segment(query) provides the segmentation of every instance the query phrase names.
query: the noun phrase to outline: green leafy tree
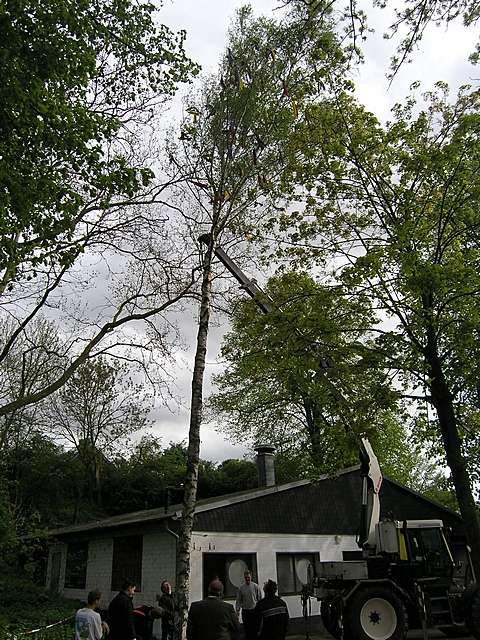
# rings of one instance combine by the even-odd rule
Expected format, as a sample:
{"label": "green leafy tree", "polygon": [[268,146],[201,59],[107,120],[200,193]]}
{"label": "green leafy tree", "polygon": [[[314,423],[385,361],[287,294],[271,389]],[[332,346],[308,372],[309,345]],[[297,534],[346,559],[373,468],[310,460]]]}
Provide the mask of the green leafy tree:
{"label": "green leafy tree", "polygon": [[[70,338],[55,355],[63,355],[67,364],[44,384],[20,389],[0,405],[0,416],[5,416],[37,402],[58,390],[83,362],[103,348],[112,347],[113,330],[120,331],[127,322],[150,319],[183,295],[191,282],[191,266],[183,267],[181,252],[177,252],[175,267],[164,213],[151,206],[161,201],[169,180],[151,168],[157,151],[151,132],[158,123],[160,108],[173,93],[179,82],[188,81],[199,69],[184,55],[184,32],[175,33],[159,22],[156,7],[147,1],[79,0],[50,3],[26,0],[20,4],[9,0],[0,7],[1,74],[0,139],[0,298],[3,311],[12,320],[0,346],[0,367],[26,340],[29,326],[45,307],[61,308],[62,321],[70,320],[65,332]],[[111,277],[123,261],[128,277],[112,283],[113,291],[100,312],[80,315],[79,306],[72,304],[73,291],[84,295],[96,273],[86,274],[88,266],[102,262]],[[116,254],[116,270],[111,269],[112,256]],[[29,346],[38,353],[40,342]],[[20,357],[29,357],[25,349]]]}
{"label": "green leafy tree", "polygon": [[100,505],[102,501],[101,482],[104,467],[109,456],[135,432],[145,427],[147,423],[146,415],[150,407],[141,386],[133,382],[128,376],[125,365],[112,364],[103,359],[99,358],[80,367],[64,386],[57,396],[53,397],[46,411],[52,431],[66,443],[74,448],[89,480],[88,485],[91,500]]}
{"label": "green leafy tree", "polygon": [[[301,452],[310,458],[305,468],[316,474],[334,470],[356,462],[357,456],[357,442],[360,435],[365,435],[377,444],[376,451],[381,459],[383,453],[396,451],[398,462],[402,453],[408,457],[404,421],[397,393],[391,386],[382,364],[372,352],[372,336],[364,329],[372,324],[373,314],[366,296],[351,299],[339,289],[319,284],[305,272],[288,272],[269,279],[265,292],[274,305],[269,315],[260,314],[253,300],[243,300],[234,306],[232,329],[224,339],[220,356],[227,362],[226,370],[214,379],[219,389],[208,401],[222,427],[237,441],[244,441],[246,437],[258,442],[266,440],[293,454]],[[412,464],[409,458],[402,466],[404,470]],[[389,464],[390,472],[396,464]]]}
{"label": "green leafy tree", "polygon": [[112,459],[105,471],[103,508],[109,513],[122,513],[144,509],[164,507],[167,503],[167,486],[169,490],[168,499],[176,502],[180,501],[186,470],[186,450],[183,444],[172,443],[166,448],[162,448],[160,439],[150,435],[146,435],[129,451]]}
{"label": "green leafy tree", "polygon": [[125,123],[150,119],[152,106],[173,93],[178,82],[187,79],[194,68],[183,52],[184,33],[175,34],[165,26],[157,23],[155,5],[145,2],[100,0],[67,2],[60,0],[51,5],[31,0],[21,3],[6,1],[0,10],[0,38],[2,45],[0,144],[0,209],[1,231],[0,257],[1,291],[24,272],[46,263],[69,263],[75,257],[76,247],[71,244],[72,235],[92,198],[101,195],[103,207],[108,207],[114,197],[132,195],[153,178],[149,168],[130,165],[126,157],[111,148]]}
{"label": "green leafy tree", "polygon": [[312,107],[310,125],[303,130],[298,142],[303,149],[319,149],[314,158],[306,156],[302,176],[308,190],[304,211],[295,220],[294,240],[312,246],[303,256],[323,256],[325,261],[336,258],[331,271],[353,295],[368,295],[378,315],[370,329],[376,333],[374,353],[382,355],[387,369],[401,390],[423,411],[426,402],[433,410],[433,420],[423,420],[418,423],[419,437],[441,446],[442,456],[450,470],[459,508],[464,520],[476,567],[480,569],[480,527],[472,487],[471,471],[478,463],[467,455],[469,447],[477,440],[478,391],[479,245],[479,197],[480,191],[479,92],[464,88],[453,103],[449,101],[445,84],[439,84],[436,91],[426,95],[424,106],[412,95],[405,104],[395,106],[392,122],[383,127],[347,94],[340,92],[332,101]]}

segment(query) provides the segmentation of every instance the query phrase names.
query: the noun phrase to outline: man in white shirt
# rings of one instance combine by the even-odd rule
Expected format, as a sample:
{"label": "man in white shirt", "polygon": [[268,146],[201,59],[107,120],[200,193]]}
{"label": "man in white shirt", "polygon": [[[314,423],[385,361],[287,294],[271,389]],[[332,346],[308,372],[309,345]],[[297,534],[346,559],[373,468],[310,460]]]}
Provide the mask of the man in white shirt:
{"label": "man in white shirt", "polygon": [[263,595],[259,585],[252,581],[252,576],[250,571],[244,571],[244,582],[238,589],[236,601],[236,607],[237,616],[242,610],[242,618],[245,634],[247,640],[255,640],[256,636],[255,614],[254,612],[256,605],[262,598]]}
{"label": "man in white shirt", "polygon": [[101,640],[104,632],[108,632],[107,624],[102,621],[99,613],[95,611],[99,604],[101,598],[101,594],[97,589],[89,592],[87,599],[87,606],[77,611],[75,619],[75,640]]}

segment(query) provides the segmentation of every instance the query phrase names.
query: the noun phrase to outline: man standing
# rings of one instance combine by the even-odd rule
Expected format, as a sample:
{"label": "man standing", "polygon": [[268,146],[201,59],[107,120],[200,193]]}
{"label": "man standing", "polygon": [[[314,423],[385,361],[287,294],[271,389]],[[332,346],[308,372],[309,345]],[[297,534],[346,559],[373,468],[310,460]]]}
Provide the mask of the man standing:
{"label": "man standing", "polygon": [[238,589],[235,608],[238,616],[241,610],[246,639],[249,640],[255,640],[255,621],[254,610],[256,605],[262,598],[262,593],[260,587],[256,583],[252,581],[252,576],[250,571],[244,571],[244,582]]}
{"label": "man standing", "polygon": [[87,606],[78,610],[75,617],[75,640],[101,640],[104,631],[108,632],[108,626],[102,621],[99,613],[95,611],[99,604],[101,597],[101,593],[97,590],[93,590],[88,593],[87,600]]}
{"label": "man standing", "polygon": [[285,640],[286,633],[289,619],[288,609],[286,603],[276,595],[277,585],[273,580],[268,580],[264,585],[264,591],[265,597],[255,606],[255,636],[260,640]]}
{"label": "man standing", "polygon": [[171,586],[168,581],[164,580],[161,584],[161,595],[157,595],[157,601],[159,605],[163,610],[162,621],[162,640],[173,640],[175,607],[174,599]]}
{"label": "man standing", "polygon": [[135,640],[136,638],[133,615],[133,605],[132,601],[136,586],[132,580],[125,579],[122,585],[121,590],[113,599],[110,603],[108,610],[108,617],[110,629],[109,640]]}
{"label": "man standing", "polygon": [[239,631],[239,623],[233,607],[222,600],[223,594],[223,585],[219,580],[215,580],[210,583],[208,590],[208,597],[201,601],[192,603],[188,614],[187,629],[187,640],[237,640]]}

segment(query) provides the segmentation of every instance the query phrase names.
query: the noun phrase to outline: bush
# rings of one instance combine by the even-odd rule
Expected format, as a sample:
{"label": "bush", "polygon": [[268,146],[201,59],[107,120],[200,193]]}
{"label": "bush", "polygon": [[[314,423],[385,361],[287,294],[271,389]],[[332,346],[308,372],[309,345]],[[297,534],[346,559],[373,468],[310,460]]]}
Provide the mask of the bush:
{"label": "bush", "polygon": [[8,637],[8,632],[17,632],[47,625],[73,615],[80,606],[80,602],[66,599],[57,594],[53,594],[38,586],[26,578],[5,574],[0,577],[0,638]]}

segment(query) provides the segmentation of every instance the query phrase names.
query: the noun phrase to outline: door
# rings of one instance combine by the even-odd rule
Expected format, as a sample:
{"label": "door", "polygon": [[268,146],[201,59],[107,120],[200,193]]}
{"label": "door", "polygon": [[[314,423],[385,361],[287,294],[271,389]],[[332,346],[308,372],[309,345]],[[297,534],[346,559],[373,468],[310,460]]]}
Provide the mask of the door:
{"label": "door", "polygon": [[50,590],[53,592],[59,592],[60,573],[61,565],[61,561],[62,555],[60,551],[54,551],[52,554],[52,560],[50,582]]}

